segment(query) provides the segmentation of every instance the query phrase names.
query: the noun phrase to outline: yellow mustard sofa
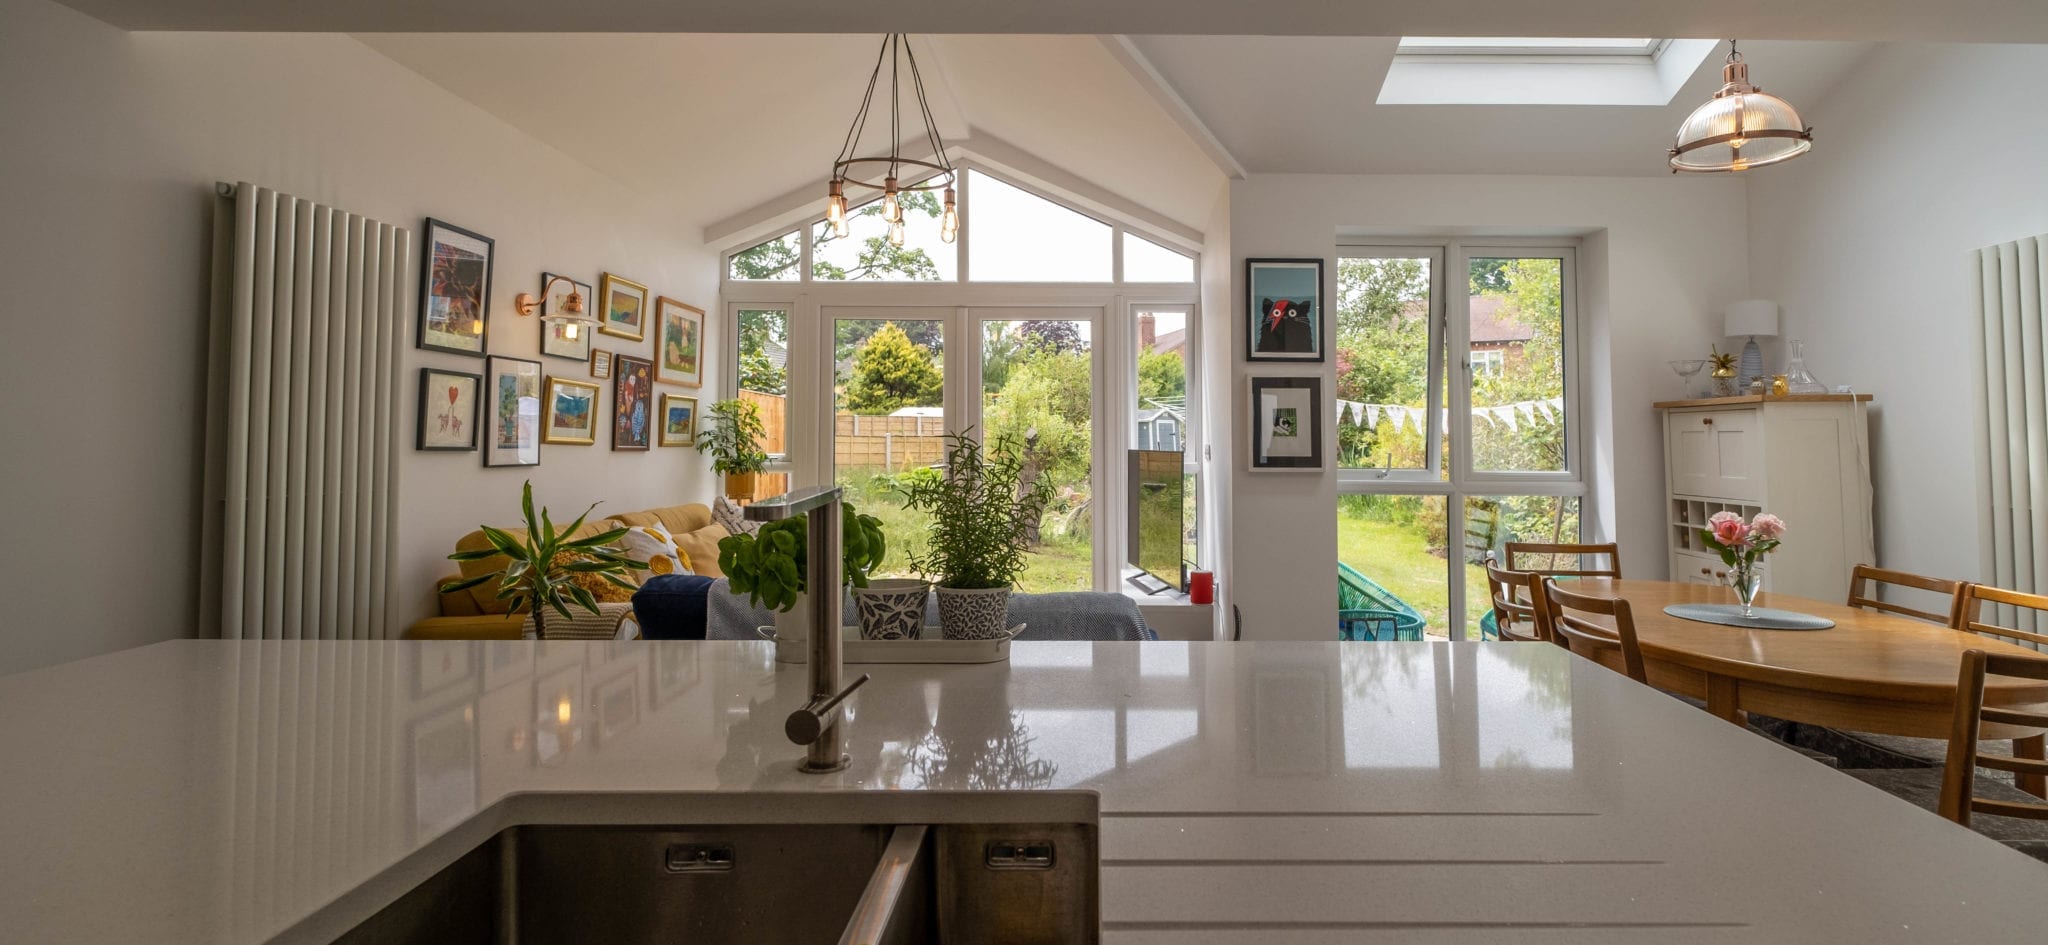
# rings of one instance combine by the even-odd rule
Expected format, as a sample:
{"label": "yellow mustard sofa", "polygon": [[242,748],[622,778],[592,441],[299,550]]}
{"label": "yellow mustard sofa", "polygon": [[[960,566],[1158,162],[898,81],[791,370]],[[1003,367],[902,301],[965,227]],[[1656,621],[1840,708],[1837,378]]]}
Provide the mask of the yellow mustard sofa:
{"label": "yellow mustard sofa", "polygon": [[[438,595],[440,615],[415,622],[408,630],[407,638],[422,640],[520,640],[526,615],[509,613],[506,602],[497,598],[497,583],[487,582],[472,588]],[[709,506],[694,503],[614,515],[598,522],[586,522],[574,535],[583,538],[615,528],[660,524],[666,527],[696,573],[719,577],[717,542],[729,533],[713,522]],[[459,563],[459,573],[439,578],[435,587],[457,580],[502,570],[509,562],[503,555]],[[480,529],[464,536],[454,545],[457,552],[491,547]],[[504,529],[515,537],[524,538],[524,529]]]}

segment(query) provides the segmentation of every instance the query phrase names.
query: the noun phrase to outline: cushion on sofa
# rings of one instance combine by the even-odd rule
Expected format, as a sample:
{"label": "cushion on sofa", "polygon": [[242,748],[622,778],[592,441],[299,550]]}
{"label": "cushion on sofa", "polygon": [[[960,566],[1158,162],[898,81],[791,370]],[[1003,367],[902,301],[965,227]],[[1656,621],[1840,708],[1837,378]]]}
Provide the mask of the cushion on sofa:
{"label": "cushion on sofa", "polygon": [[730,533],[713,523],[686,533],[672,532],[677,549],[685,555],[690,571],[695,574],[717,577],[724,575],[718,564],[719,556],[718,542]]}
{"label": "cushion on sofa", "polygon": [[679,535],[700,529],[712,523],[711,510],[700,502],[679,505],[618,514],[610,516],[611,520],[627,526],[661,524],[673,534]]}

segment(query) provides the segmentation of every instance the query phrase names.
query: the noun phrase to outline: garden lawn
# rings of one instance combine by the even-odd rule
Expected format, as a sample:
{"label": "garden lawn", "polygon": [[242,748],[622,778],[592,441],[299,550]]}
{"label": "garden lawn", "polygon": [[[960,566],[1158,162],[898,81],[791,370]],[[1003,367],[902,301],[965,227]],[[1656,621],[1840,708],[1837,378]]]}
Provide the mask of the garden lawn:
{"label": "garden lawn", "polygon": [[[1425,634],[1444,638],[1450,625],[1447,561],[1429,551],[1422,526],[1361,519],[1339,514],[1338,559],[1386,588],[1422,613],[1426,622]],[[1468,564],[1466,578],[1469,635],[1477,638],[1477,619],[1486,611],[1487,585],[1483,567]],[[1332,626],[1330,636],[1335,639],[1336,628]]]}
{"label": "garden lawn", "polygon": [[[845,499],[863,513],[879,518],[889,549],[875,577],[919,577],[911,568],[912,557],[925,551],[929,515],[906,509],[886,478],[861,471],[850,471],[839,480],[846,490]],[[1094,589],[1089,542],[1085,539],[1054,538],[1030,552],[1026,571],[1017,585],[1023,592],[1082,591]]]}

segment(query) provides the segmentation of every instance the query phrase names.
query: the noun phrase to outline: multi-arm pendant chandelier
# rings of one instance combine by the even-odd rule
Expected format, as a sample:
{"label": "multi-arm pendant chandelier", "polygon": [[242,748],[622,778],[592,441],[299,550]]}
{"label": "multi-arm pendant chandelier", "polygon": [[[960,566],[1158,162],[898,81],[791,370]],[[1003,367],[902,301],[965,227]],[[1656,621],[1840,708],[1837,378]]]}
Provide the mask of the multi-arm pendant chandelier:
{"label": "multi-arm pendant chandelier", "polygon": [[[826,216],[835,236],[844,237],[848,232],[846,189],[849,185],[882,192],[881,214],[888,225],[888,241],[899,248],[904,243],[903,209],[898,197],[905,192],[944,190],[940,236],[946,243],[954,241],[959,226],[954,186],[956,173],[932,116],[918,66],[905,34],[895,33],[886,35],[860,107],[832,168]],[[888,93],[889,142],[887,155],[859,156],[861,142],[885,64],[890,74]],[[901,82],[907,64],[907,77],[913,90],[918,113],[913,117],[923,122],[925,140],[932,152],[930,161],[902,156]],[[908,185],[901,181],[904,176],[922,179]],[[876,174],[883,175],[880,183],[873,182]]]}
{"label": "multi-arm pendant chandelier", "polygon": [[1804,154],[1811,148],[1812,134],[1789,103],[1748,83],[1747,67],[1733,40],[1723,69],[1724,86],[1687,118],[1678,131],[1675,145],[1668,151],[1672,171],[1707,172],[1738,171],[1780,163]]}

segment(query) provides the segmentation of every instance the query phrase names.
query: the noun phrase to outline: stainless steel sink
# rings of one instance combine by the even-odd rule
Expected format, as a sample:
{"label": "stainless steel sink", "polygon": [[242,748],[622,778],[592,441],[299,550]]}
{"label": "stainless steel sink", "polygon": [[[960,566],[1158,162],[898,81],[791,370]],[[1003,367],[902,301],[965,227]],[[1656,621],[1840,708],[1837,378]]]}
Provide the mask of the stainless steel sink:
{"label": "stainless steel sink", "polygon": [[916,945],[920,943],[1093,943],[1099,941],[1097,833],[1092,823],[904,825],[779,824],[695,827],[527,826],[508,828],[337,940],[344,943],[514,945],[676,943]]}

